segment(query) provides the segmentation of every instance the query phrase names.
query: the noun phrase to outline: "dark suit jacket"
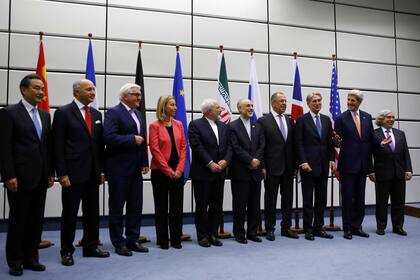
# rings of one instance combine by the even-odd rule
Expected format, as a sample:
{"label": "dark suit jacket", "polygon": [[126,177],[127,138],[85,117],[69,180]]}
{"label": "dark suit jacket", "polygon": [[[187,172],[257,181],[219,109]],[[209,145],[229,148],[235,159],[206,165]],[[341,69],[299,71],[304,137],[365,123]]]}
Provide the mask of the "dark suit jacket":
{"label": "dark suit jacket", "polygon": [[309,112],[297,118],[295,131],[296,147],[296,151],[299,165],[306,162],[311,166],[312,170],[311,174],[314,176],[320,176],[322,171],[324,175],[328,175],[330,161],[334,161],[335,156],[332,136],[332,125],[329,117],[320,113],[320,120],[322,129],[321,134],[322,138],[320,138],[311,114]]}
{"label": "dark suit jacket", "polygon": [[100,112],[94,108],[90,108],[92,123],[92,137],[89,133],[83,117],[76,103],[74,101],[56,110],[54,114],[53,128],[55,156],[55,163],[57,178],[65,175],[69,176],[71,183],[80,183],[88,181],[91,177],[92,173],[100,180],[100,175],[104,170],[103,162],[104,154],[104,150],[102,122],[102,116]]}
{"label": "dark suit jacket", "polygon": [[192,152],[191,177],[194,180],[211,180],[220,176],[224,179],[226,176],[226,170],[220,173],[212,173],[208,166],[207,166],[210,161],[218,162],[221,160],[231,161],[232,153],[231,147],[229,143],[229,129],[227,125],[220,121],[215,121],[218,128],[218,134],[219,144],[217,144],[217,140],[210,125],[205,117],[191,121],[189,125],[188,132],[189,139]]}
{"label": "dark suit jacket", "polygon": [[50,114],[39,109],[39,113],[42,124],[42,132],[41,141],[38,137],[35,127],[31,118],[23,104],[20,102],[17,104],[11,105],[1,110],[0,117],[0,122],[2,134],[1,141],[1,161],[2,159],[1,170],[2,178],[4,181],[17,177],[19,190],[29,190],[35,188],[41,184],[48,188],[48,176],[54,176],[52,141],[51,136],[51,129]]}
{"label": "dark suit jacket", "polygon": [[[405,135],[403,131],[393,128],[392,127],[392,132],[394,136],[395,140],[395,148],[393,152],[388,144],[383,147],[377,146],[373,148],[374,162],[374,166],[375,176],[377,181],[383,181],[390,180],[396,177],[404,181],[405,176],[405,172],[412,172],[411,160]],[[386,138],[381,127],[375,130],[375,134],[381,141]]]}
{"label": "dark suit jacket", "polygon": [[360,120],[361,131],[362,137],[360,138],[352,116],[351,112],[348,110],[338,116],[335,122],[335,132],[343,139],[340,148],[340,154],[338,164],[338,170],[343,173],[352,174],[357,174],[362,169],[365,174],[369,174],[373,172],[372,157],[372,145],[379,145],[380,141],[379,142],[374,133],[371,115],[363,111],[359,110],[360,114],[359,118]]}
{"label": "dark suit jacket", "polygon": [[[263,159],[264,154],[265,142],[264,133],[260,124],[251,121],[251,140],[249,137],[245,127],[241,119],[239,118],[229,124],[230,130],[230,141],[232,148],[232,160],[229,166],[229,171],[230,175],[233,180],[250,180],[251,178],[256,181],[261,181],[263,178],[262,169],[264,158]],[[260,169],[252,170],[248,167],[254,157],[261,162]]]}
{"label": "dark suit jacket", "polygon": [[104,140],[106,147],[106,175],[116,176],[132,176],[140,174],[142,168],[148,167],[146,129],[145,121],[142,117],[140,113],[135,110],[137,118],[139,119],[141,128],[140,134],[145,140],[141,145],[137,145],[134,136],[138,134],[137,127],[135,122],[123,104],[121,103],[111,108],[105,113],[104,128]]}
{"label": "dark suit jacket", "polygon": [[269,175],[280,176],[284,174],[284,173],[292,176],[296,167],[295,159],[294,138],[294,128],[295,126],[292,120],[285,115],[288,129],[287,137],[286,141],[284,140],[279,127],[272,113],[270,113],[258,119],[258,122],[262,127],[264,131],[265,139],[264,165]]}

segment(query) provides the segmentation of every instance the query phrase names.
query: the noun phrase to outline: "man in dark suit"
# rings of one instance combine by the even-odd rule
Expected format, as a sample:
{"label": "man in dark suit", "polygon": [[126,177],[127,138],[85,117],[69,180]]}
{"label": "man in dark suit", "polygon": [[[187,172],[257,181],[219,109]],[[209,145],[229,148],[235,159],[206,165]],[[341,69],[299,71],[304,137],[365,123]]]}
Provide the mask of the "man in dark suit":
{"label": "man in dark suit", "polygon": [[[305,239],[310,240],[314,240],[314,236],[330,239],[334,237],[323,230],[324,220],[324,212],[327,201],[327,191],[329,167],[335,167],[334,158],[334,145],[332,135],[332,125],[329,117],[320,113],[322,105],[322,98],[321,93],[309,93],[306,99],[309,108],[309,112],[299,117],[296,122],[295,136],[296,142],[296,152],[300,169],[302,181],[303,213],[303,227],[305,234]],[[315,203],[314,200],[314,192],[315,194]]]}
{"label": "man in dark suit", "polygon": [[403,229],[404,217],[404,210],[406,187],[406,182],[412,178],[412,169],[411,160],[405,134],[404,132],[393,127],[395,120],[395,116],[393,112],[389,110],[382,110],[376,119],[376,124],[380,127],[375,130],[375,135],[382,140],[387,138],[392,140],[388,145],[374,147],[373,151],[374,159],[374,174],[370,175],[371,180],[375,182],[376,196],[376,207],[377,235],[384,235],[387,222],[387,211],[389,196],[391,199],[391,219],[394,233],[404,236],[408,233]]}
{"label": "man in dark suit", "polygon": [[[229,169],[231,180],[233,203],[233,231],[236,241],[242,244],[247,244],[247,239],[256,242],[262,242],[261,238],[257,237],[257,224],[260,207],[261,179],[263,179],[262,168],[265,141],[263,131],[261,125],[250,120],[254,113],[253,105],[251,101],[247,99],[240,99],[237,104],[238,111],[240,112],[240,117],[236,120],[230,123],[230,141],[232,148],[232,160]],[[245,219],[247,222],[247,235],[245,238]]]}
{"label": "man in dark suit", "polygon": [[204,117],[191,121],[189,125],[188,132],[190,144],[192,151],[191,177],[193,182],[195,202],[196,201],[195,222],[198,240],[199,245],[203,247],[218,246],[223,246],[222,242],[218,239],[217,232],[222,213],[224,181],[226,177],[226,168],[231,160],[232,152],[229,143],[229,127],[219,120],[222,109],[217,101],[212,99],[205,99],[200,107]]}
{"label": "man in dark suit", "polygon": [[263,173],[265,176],[264,210],[265,220],[265,226],[267,233],[266,238],[271,241],[275,241],[276,208],[278,192],[280,186],[282,219],[281,226],[281,235],[291,238],[297,239],[298,235],[290,231],[291,221],[291,212],[293,200],[293,178],[296,168],[295,159],[294,136],[294,124],[292,120],[284,114],[287,106],[286,96],[281,92],[277,92],[271,95],[271,101],[272,111],[258,120],[264,131],[265,138],[264,167]]}
{"label": "man in dark suit", "polygon": [[73,245],[75,235],[77,216],[81,198],[82,202],[84,235],[83,240],[83,257],[109,257],[109,253],[101,250],[96,246],[99,239],[99,185],[104,183],[103,166],[104,148],[102,132],[102,116],[99,111],[88,105],[95,99],[95,88],[92,82],[88,80],[78,80],[73,85],[74,101],[56,110],[53,123],[56,174],[62,187],[62,205],[61,238],[61,250],[62,264],[66,266],[74,265],[73,254],[75,249]]}
{"label": "man in dark suit", "polygon": [[[371,115],[359,109],[363,99],[363,93],[359,90],[352,90],[348,93],[347,102],[348,110],[339,115],[335,122],[336,142],[340,142],[340,154],[338,164],[338,168],[341,185],[343,230],[345,239],[352,239],[353,235],[367,238],[370,235],[362,230],[362,224],[365,213],[365,195],[366,175],[373,173],[372,156],[372,145],[379,145],[380,143],[374,134]],[[383,141],[382,145],[387,143]]]}
{"label": "man in dark suit", "polygon": [[44,85],[40,77],[34,73],[24,77],[20,83],[20,89],[23,99],[17,104],[8,106],[0,111],[0,128],[2,132],[1,143],[1,174],[7,189],[8,202],[10,207],[6,245],[6,257],[10,275],[19,276],[23,274],[23,268],[38,271],[45,271],[45,266],[39,263],[38,246],[41,237],[46,195],[47,188],[52,186],[54,182],[53,155],[52,147],[50,114],[38,109],[38,104],[44,97]]}
{"label": "man in dark suit", "polygon": [[[139,243],[139,238],[141,223],[143,196],[143,175],[149,171],[147,154],[146,135],[146,128],[145,121],[137,109],[140,105],[141,99],[141,87],[135,84],[127,83],[120,90],[120,103],[114,107],[110,108],[105,114],[104,127],[104,139],[106,147],[106,164],[105,173],[109,183],[109,223],[110,237],[116,253],[123,256],[132,256],[132,251],[147,253],[148,249]],[[125,237],[123,237],[124,224],[123,221],[123,214],[124,204],[126,204],[125,225]]]}

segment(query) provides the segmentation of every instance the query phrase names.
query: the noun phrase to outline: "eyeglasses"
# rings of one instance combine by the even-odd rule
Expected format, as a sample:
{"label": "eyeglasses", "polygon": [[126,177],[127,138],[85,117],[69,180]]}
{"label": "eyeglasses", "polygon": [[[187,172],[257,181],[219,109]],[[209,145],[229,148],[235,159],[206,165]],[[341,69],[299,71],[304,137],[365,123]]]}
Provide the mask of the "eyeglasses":
{"label": "eyeglasses", "polygon": [[139,93],[128,93],[127,95],[131,96],[140,97],[141,97],[141,94]]}

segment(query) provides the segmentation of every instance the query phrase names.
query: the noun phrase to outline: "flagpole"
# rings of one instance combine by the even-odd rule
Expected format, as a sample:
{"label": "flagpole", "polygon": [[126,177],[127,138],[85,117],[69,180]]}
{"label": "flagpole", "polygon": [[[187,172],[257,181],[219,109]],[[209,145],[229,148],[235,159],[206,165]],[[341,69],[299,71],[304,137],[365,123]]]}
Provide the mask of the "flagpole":
{"label": "flagpole", "polygon": [[[330,176],[331,182],[331,190],[330,197],[331,201],[330,212],[330,224],[324,227],[326,231],[341,231],[341,229],[340,227],[335,225],[334,222],[334,172],[331,172],[331,178]],[[333,64],[335,60],[336,62],[336,55],[334,54],[332,54],[332,58]]]}

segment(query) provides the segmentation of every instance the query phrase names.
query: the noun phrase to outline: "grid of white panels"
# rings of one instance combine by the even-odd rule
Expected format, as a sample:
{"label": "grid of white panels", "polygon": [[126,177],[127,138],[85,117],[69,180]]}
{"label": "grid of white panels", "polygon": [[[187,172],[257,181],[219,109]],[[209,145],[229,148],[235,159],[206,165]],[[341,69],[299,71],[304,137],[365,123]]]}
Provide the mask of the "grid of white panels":
{"label": "grid of white panels", "polygon": [[[397,113],[399,127],[405,130],[411,151],[415,174],[420,176],[420,114],[418,108],[420,101],[420,3],[416,0],[348,0],[324,1],[298,0],[211,0],[141,0],[22,0],[16,1],[0,0],[0,107],[19,101],[18,83],[22,76],[34,70],[37,61],[39,32],[43,31],[51,105],[53,109],[72,100],[71,82],[84,76],[87,47],[87,34],[92,33],[99,103],[102,111],[118,103],[117,92],[121,85],[134,79],[139,39],[143,42],[142,52],[148,122],[153,120],[157,99],[160,95],[172,93],[172,81],[175,65],[175,45],[180,45],[188,119],[198,118],[200,103],[204,98],[216,97],[218,45],[224,45],[233,112],[237,112],[235,104],[241,98],[247,96],[250,48],[254,48],[264,113],[270,110],[269,97],[274,91],[283,90],[291,103],[293,76],[293,52],[297,52],[304,98],[308,92],[320,91],[324,98],[323,113],[328,114],[329,88],[331,81],[331,54],[336,53],[342,109],[345,109],[347,89],[359,88],[365,91],[365,101],[361,108],[375,115],[380,109],[389,108]],[[59,187],[49,192],[46,213],[47,217],[58,216],[61,210]],[[153,213],[153,200],[150,189],[150,183],[146,177],[144,203],[145,213]],[[420,201],[420,192],[414,187],[420,179],[416,176],[408,185],[407,201]],[[185,212],[192,212],[190,185],[186,185]],[[225,210],[231,210],[230,182],[226,183]],[[0,219],[8,215],[3,209],[5,202],[0,192]],[[374,204],[374,194],[371,190],[367,192],[367,204]]]}

